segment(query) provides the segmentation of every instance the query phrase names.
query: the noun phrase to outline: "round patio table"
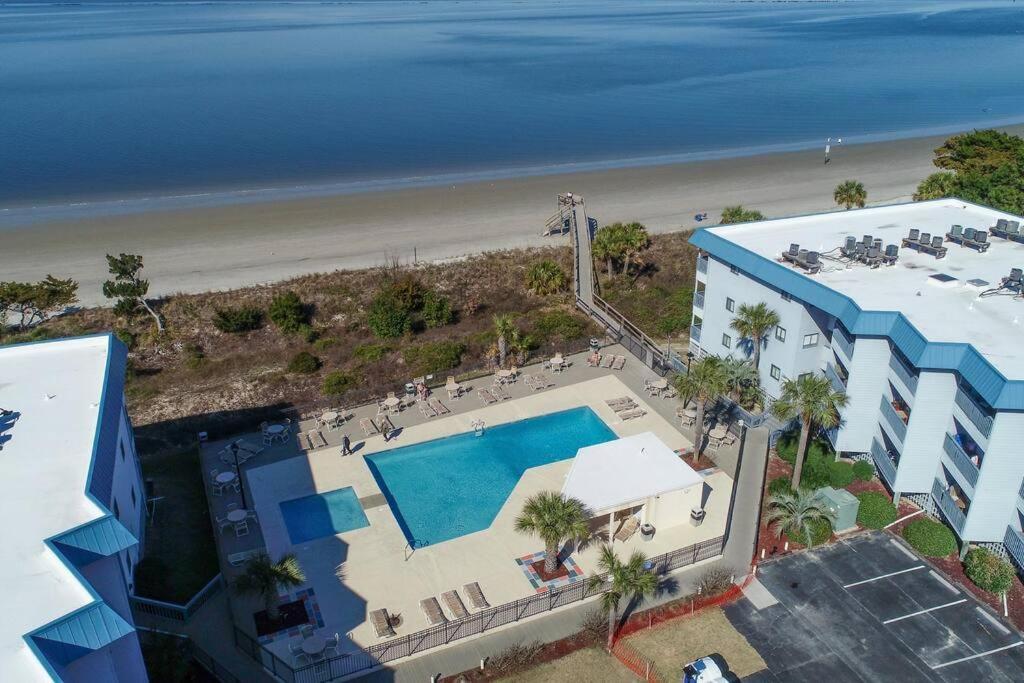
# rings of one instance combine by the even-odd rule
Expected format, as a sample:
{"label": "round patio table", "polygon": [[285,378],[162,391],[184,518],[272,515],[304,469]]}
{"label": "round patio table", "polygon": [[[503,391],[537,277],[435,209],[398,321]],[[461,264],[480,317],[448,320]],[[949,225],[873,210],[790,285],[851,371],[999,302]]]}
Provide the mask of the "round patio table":
{"label": "round patio table", "polygon": [[235,472],[229,470],[229,471],[220,472],[215,478],[215,481],[219,484],[228,484],[235,480],[236,476]]}
{"label": "round patio table", "polygon": [[234,523],[240,522],[244,520],[248,517],[248,510],[244,509],[236,509],[227,513],[226,518],[230,521]]}
{"label": "round patio table", "polygon": [[509,379],[512,375],[512,371],[509,369],[501,369],[496,372],[497,376],[502,379]]}
{"label": "round patio table", "polygon": [[697,413],[696,409],[689,409],[689,408],[683,410],[683,415],[690,418],[695,418]]}
{"label": "round patio table", "polygon": [[728,432],[726,428],[721,426],[717,426],[709,431],[708,438],[719,440],[724,439]]}
{"label": "round patio table", "polygon": [[398,407],[401,403],[401,399],[397,397],[389,397],[384,400],[384,405],[390,408]]}
{"label": "round patio table", "polygon": [[327,644],[324,638],[316,636],[311,636],[303,640],[301,646],[303,651],[308,655],[314,655],[321,654],[324,650]]}
{"label": "round patio table", "polygon": [[663,390],[667,389],[669,384],[668,379],[663,378],[656,381],[652,382],[652,386],[656,389]]}
{"label": "round patio table", "polygon": [[330,425],[337,421],[339,417],[339,413],[332,411],[326,411],[321,416],[321,421],[326,424]]}
{"label": "round patio table", "polygon": [[279,435],[283,433],[285,429],[284,425],[280,424],[271,424],[266,428],[266,432],[271,435]]}

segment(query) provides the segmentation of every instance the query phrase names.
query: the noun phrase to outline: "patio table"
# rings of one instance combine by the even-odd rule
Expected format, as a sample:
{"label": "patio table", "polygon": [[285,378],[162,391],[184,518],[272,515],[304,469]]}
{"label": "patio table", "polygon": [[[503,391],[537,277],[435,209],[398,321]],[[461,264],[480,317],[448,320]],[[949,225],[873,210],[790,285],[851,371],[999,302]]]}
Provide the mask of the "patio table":
{"label": "patio table", "polygon": [[398,407],[401,403],[401,399],[396,396],[394,397],[390,397],[385,399],[383,403],[389,408],[394,408]]}
{"label": "patio table", "polygon": [[249,514],[249,511],[245,509],[236,509],[227,513],[226,518],[231,522],[236,523],[246,520]]}
{"label": "patio table", "polygon": [[695,419],[697,413],[696,409],[687,408],[683,410],[683,416],[690,418]]}
{"label": "patio table", "polygon": [[236,476],[235,472],[229,470],[229,471],[220,472],[215,478],[216,483],[221,484],[229,484],[235,480]]}
{"label": "patio table", "polygon": [[669,385],[668,379],[664,378],[652,382],[652,386],[656,389],[660,391],[667,389]]}
{"label": "patio table", "polygon": [[267,433],[274,436],[282,434],[285,430],[285,426],[281,424],[270,424],[266,429]]}
{"label": "patio table", "polygon": [[326,647],[327,642],[324,638],[317,636],[311,636],[303,640],[301,646],[302,650],[308,655],[317,655],[323,653]]}
{"label": "patio table", "polygon": [[339,418],[339,413],[332,411],[327,411],[322,414],[320,419],[324,424],[329,425],[334,425]]}
{"label": "patio table", "polygon": [[723,426],[717,426],[710,430],[708,435],[710,439],[721,440],[725,438],[728,432],[727,428]]}

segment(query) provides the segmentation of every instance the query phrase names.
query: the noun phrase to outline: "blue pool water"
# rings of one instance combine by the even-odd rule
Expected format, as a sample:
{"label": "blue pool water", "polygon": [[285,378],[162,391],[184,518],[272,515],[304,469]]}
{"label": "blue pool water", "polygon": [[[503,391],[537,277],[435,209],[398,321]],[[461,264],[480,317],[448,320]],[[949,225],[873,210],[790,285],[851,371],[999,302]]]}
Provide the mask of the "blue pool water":
{"label": "blue pool water", "polygon": [[366,461],[408,540],[418,546],[442,542],[488,528],[523,474],[527,469],[574,457],[578,449],[618,438],[591,409],[583,407],[487,428],[483,436],[467,433],[414,445],[367,457]]}
{"label": "blue pool water", "polygon": [[281,502],[280,507],[292,544],[297,544],[323,537],[368,526],[369,523],[352,487],[346,487],[332,491]]}

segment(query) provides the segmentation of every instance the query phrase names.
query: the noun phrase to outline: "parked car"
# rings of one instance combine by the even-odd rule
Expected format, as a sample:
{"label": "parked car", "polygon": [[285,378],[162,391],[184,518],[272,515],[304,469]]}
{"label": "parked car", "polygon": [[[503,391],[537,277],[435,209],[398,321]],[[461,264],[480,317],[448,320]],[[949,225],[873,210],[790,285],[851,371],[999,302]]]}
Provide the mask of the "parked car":
{"label": "parked car", "polygon": [[682,683],[724,683],[728,680],[717,662],[711,657],[704,657],[688,664],[684,667]]}

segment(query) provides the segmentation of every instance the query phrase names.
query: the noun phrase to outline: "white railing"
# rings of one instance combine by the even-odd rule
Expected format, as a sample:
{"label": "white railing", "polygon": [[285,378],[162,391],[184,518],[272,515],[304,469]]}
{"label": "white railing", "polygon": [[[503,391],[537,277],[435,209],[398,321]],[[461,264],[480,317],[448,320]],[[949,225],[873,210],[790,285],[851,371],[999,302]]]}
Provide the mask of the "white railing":
{"label": "white railing", "polygon": [[905,441],[907,426],[898,415],[888,399],[884,395],[881,400],[880,408],[883,415],[901,444]]}
{"label": "white railing", "polygon": [[705,301],[705,291],[699,291],[695,292],[693,300],[693,307],[696,308],[703,309]]}
{"label": "white railing", "polygon": [[943,516],[958,535],[962,537],[962,533],[966,518],[964,512],[957,506],[948,493],[943,482],[937,479],[933,483],[932,496]]}
{"label": "white railing", "polygon": [[833,365],[830,363],[826,365],[825,372],[826,377],[828,378],[834,390],[840,393],[845,393],[847,388],[845,383],[842,379]]}
{"label": "white railing", "polygon": [[871,455],[877,470],[891,487],[894,485],[896,474],[896,466],[892,459],[882,446],[877,439],[873,439],[871,446]]}
{"label": "white railing", "polygon": [[697,325],[692,325],[690,329],[690,339],[699,343],[701,339],[701,326]]}
{"label": "white railing", "polygon": [[974,425],[986,438],[990,436],[993,419],[984,412],[967,393],[958,387],[955,397],[955,401],[967,417]]}
{"label": "white railing", "polygon": [[697,272],[706,274],[708,270],[708,265],[709,257],[705,256],[699,256],[697,260]]}
{"label": "white railing", "polygon": [[901,381],[907,389],[909,389],[911,394],[915,393],[917,388],[918,378],[910,369],[905,366],[899,357],[893,354],[890,359],[890,367]]}
{"label": "white railing", "polygon": [[1008,526],[1004,539],[1004,545],[1010,555],[1014,560],[1020,570],[1024,573],[1024,534],[1011,526]]}
{"label": "white railing", "polygon": [[956,468],[965,478],[969,483],[971,487],[975,487],[978,476],[978,469],[966,453],[947,432],[945,436],[944,447],[944,451],[952,461]]}

